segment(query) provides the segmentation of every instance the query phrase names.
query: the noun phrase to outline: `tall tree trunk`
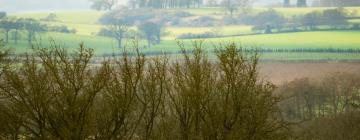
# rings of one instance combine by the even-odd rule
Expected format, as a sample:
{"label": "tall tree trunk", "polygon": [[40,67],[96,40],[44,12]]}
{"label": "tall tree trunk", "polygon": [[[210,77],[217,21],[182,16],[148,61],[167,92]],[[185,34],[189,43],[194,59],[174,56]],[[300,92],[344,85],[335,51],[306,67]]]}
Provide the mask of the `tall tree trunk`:
{"label": "tall tree trunk", "polygon": [[283,6],[286,7],[290,7],[290,0],[284,0],[284,2]]}
{"label": "tall tree trunk", "polygon": [[160,34],[161,33],[157,34],[157,38],[156,43],[159,44],[160,44],[161,40],[161,35]]}
{"label": "tall tree trunk", "polygon": [[307,7],[307,0],[297,0],[297,7]]}
{"label": "tall tree trunk", "polygon": [[151,38],[149,37],[147,38],[148,42],[148,46],[150,49],[151,45]]}
{"label": "tall tree trunk", "polygon": [[16,28],[14,35],[14,43],[17,44],[18,38],[18,30]]}
{"label": "tall tree trunk", "polygon": [[6,30],[5,33],[5,42],[8,43],[9,41],[9,34],[10,30]]}
{"label": "tall tree trunk", "polygon": [[116,37],[116,39],[118,43],[118,48],[122,48],[122,44],[123,34],[121,33],[120,32],[119,36]]}
{"label": "tall tree trunk", "polygon": [[122,48],[122,39],[117,39],[118,44],[118,48]]}
{"label": "tall tree trunk", "polygon": [[31,44],[32,43],[33,33],[29,32],[28,35],[28,43]]}

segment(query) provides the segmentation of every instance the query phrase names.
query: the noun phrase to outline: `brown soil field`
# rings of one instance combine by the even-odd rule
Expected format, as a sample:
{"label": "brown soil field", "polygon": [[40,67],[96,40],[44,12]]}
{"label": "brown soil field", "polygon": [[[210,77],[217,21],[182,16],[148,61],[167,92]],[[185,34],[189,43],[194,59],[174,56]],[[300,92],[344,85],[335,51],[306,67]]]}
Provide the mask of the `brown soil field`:
{"label": "brown soil field", "polygon": [[291,63],[275,63],[277,62],[268,63],[264,62],[259,65],[259,71],[260,77],[267,81],[269,81],[277,85],[279,85],[296,79],[308,77],[309,78],[319,78],[323,77],[332,73],[341,72],[357,74],[360,74],[360,62],[344,63],[346,62],[311,62],[307,63],[303,62],[299,63],[295,62]]}

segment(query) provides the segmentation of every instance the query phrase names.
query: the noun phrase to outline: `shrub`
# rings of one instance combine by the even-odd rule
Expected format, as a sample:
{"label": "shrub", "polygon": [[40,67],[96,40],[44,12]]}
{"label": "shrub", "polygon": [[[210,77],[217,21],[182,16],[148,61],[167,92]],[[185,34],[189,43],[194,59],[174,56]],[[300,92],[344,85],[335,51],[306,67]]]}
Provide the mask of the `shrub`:
{"label": "shrub", "polygon": [[96,34],[99,36],[112,37],[113,37],[113,32],[106,28],[101,28],[101,30]]}
{"label": "shrub", "polygon": [[188,17],[190,17],[194,15],[188,12],[182,11],[177,11],[174,13],[175,17],[181,18]]}
{"label": "shrub", "polygon": [[266,33],[271,33],[273,29],[281,30],[286,21],[285,17],[280,13],[276,11],[273,9],[269,9],[269,10],[262,12],[261,12],[256,15],[250,15],[244,16],[244,18],[240,20],[248,24],[254,25],[253,31],[254,30],[263,30],[265,34]]}
{"label": "shrub", "polygon": [[58,18],[56,14],[52,13],[49,14],[49,15],[44,18],[40,19],[42,21],[53,22],[58,21]]}
{"label": "shrub", "polygon": [[208,16],[202,16],[195,19],[191,19],[193,20],[188,21],[188,25],[191,26],[214,26],[218,24],[216,19],[213,18]]}
{"label": "shrub", "polygon": [[4,18],[8,15],[6,14],[8,13],[0,11],[0,19]]}
{"label": "shrub", "polygon": [[351,113],[341,114],[334,117],[329,117],[319,118],[315,120],[308,122],[305,123],[300,126],[304,128],[305,129],[301,129],[297,131],[296,130],[295,136],[297,139],[302,140],[314,139],[321,140],[330,140],[328,139],[337,140],[345,140],[343,139],[351,140],[355,140],[360,138],[358,134],[360,130],[360,128],[358,124],[360,123],[360,113],[358,112],[349,112]]}
{"label": "shrub", "polygon": [[76,30],[74,29],[70,29],[66,26],[49,26],[51,27],[47,27],[47,31],[52,32],[66,33],[70,33],[75,34],[76,32]]}
{"label": "shrub", "polygon": [[337,9],[332,9],[324,10],[323,13],[323,24],[332,26],[334,28],[341,25],[347,25],[348,23],[347,17],[349,14],[347,10],[343,8],[335,8]]}
{"label": "shrub", "polygon": [[359,30],[360,28],[360,24],[356,23],[352,25],[351,29],[355,30]]}
{"label": "shrub", "polygon": [[223,25],[238,25],[242,23],[242,21],[238,18],[234,18],[226,16],[227,17],[225,17],[222,19]]}

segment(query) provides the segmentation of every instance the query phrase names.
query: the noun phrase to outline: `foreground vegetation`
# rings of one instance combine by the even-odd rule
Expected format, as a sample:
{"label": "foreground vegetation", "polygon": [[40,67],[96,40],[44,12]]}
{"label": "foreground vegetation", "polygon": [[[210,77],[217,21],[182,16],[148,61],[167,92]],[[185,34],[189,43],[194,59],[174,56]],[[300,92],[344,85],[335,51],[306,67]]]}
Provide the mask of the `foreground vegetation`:
{"label": "foreground vegetation", "polygon": [[250,53],[243,52],[233,43],[226,44],[216,51],[216,59],[211,61],[201,47],[201,42],[195,42],[193,51],[187,52],[181,44],[182,56],[175,60],[170,60],[167,56],[147,57],[138,51],[136,42],[134,52],[125,52],[119,57],[109,57],[104,59],[101,64],[93,64],[93,50],[85,48],[82,44],[77,52],[68,52],[59,46],[39,48],[18,59],[7,57],[5,49],[1,49],[0,98],[0,139],[17,139],[21,138],[30,139],[122,139],[126,140],[133,139],[178,139],[183,140],[200,139],[251,139],[255,140],[296,139],[302,140],[315,139],[321,140],[332,139],[358,139],[357,133],[360,129],[357,125],[349,125],[359,123],[359,83],[360,79],[359,75],[343,74],[330,75],[326,78],[317,82],[306,79],[296,80],[276,88],[273,84],[262,80],[258,75],[258,62],[259,58],[256,52]]}
{"label": "foreground vegetation", "polygon": [[256,54],[247,56],[237,50],[235,44],[229,44],[217,52],[218,61],[214,63],[209,61],[201,49],[201,43],[197,42],[191,55],[183,51],[183,61],[170,62],[165,56],[148,59],[137,51],[130,53],[125,53],[119,58],[111,58],[103,62],[101,66],[91,66],[92,51],[81,46],[77,52],[71,55],[59,47],[40,49],[32,54],[28,54],[23,63],[19,66],[6,65],[2,70],[0,91],[1,99],[1,125],[0,130],[2,138],[16,139],[20,136],[37,139],[184,139],[285,139],[285,124],[277,112],[277,97],[273,95],[274,84],[259,82],[257,74],[257,68],[258,58]]}

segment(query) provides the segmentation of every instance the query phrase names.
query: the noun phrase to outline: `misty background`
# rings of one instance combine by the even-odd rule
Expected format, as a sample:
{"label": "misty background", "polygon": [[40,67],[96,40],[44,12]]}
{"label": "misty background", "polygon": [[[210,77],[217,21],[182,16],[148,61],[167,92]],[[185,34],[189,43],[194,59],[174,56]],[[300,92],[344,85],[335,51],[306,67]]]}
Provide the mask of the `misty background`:
{"label": "misty background", "polygon": [[[0,11],[6,11],[10,13],[38,11],[50,11],[69,10],[90,10],[91,2],[90,0],[0,0]],[[256,0],[254,4],[256,6],[264,6],[278,4],[282,2],[282,0]],[[122,4],[126,4],[128,0],[121,0],[120,3]]]}

